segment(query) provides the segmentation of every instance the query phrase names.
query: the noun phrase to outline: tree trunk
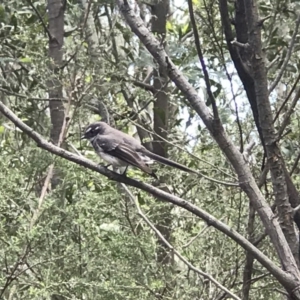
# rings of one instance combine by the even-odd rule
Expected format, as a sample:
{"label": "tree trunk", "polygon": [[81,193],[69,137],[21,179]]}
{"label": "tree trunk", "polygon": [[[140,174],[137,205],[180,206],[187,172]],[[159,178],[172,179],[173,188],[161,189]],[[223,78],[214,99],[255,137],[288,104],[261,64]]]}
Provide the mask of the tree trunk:
{"label": "tree trunk", "polygon": [[[167,139],[168,123],[169,98],[167,94],[167,86],[168,76],[160,66],[153,71],[154,81],[154,88],[158,91],[155,95],[154,110],[154,132],[163,138],[163,139],[156,136],[154,138],[155,142],[153,144],[153,152],[163,157],[168,157],[167,144],[162,140]],[[169,0],[163,0],[151,6],[151,11],[153,16],[152,21],[152,32],[160,37],[162,43],[165,47],[164,39],[166,34],[166,23],[169,10]],[[158,230],[159,230],[167,241],[170,241],[171,229],[171,206],[167,205],[161,208],[158,214],[160,218],[156,221]],[[171,261],[171,257],[169,251],[165,246],[165,244],[158,240],[158,262],[165,264],[169,264]],[[160,182],[163,182],[166,178],[160,178]]]}
{"label": "tree trunk", "polygon": [[[66,3],[61,0],[49,0],[48,3],[49,29],[50,36],[49,39],[49,50],[48,52],[51,62],[49,67],[52,72],[52,76],[47,83],[48,88],[49,98],[55,98],[60,99],[63,97],[62,86],[59,77],[60,68],[62,64],[63,57],[63,53],[62,49],[64,40],[64,11]],[[51,123],[52,125],[50,134],[50,138],[53,143],[57,145],[64,121],[65,114],[63,102],[59,100],[50,100],[49,103]],[[57,170],[55,170],[51,180],[52,186],[53,189],[58,185],[60,181]]]}
{"label": "tree trunk", "polygon": [[[48,0],[49,34],[50,32],[49,43],[49,49],[48,54],[51,61],[49,67],[52,72],[51,76],[47,83],[48,88],[49,98],[54,98],[61,99],[63,96],[63,88],[59,79],[60,67],[62,66],[63,58],[63,53],[62,49],[64,41],[64,12],[66,3],[65,0]],[[63,101],[57,100],[50,100],[49,103],[50,115],[52,127],[51,126],[50,136],[51,142],[57,145],[63,128],[65,115]],[[54,166],[51,181],[52,189],[55,189],[59,184],[61,180],[59,174],[59,170]],[[63,300],[64,296],[52,294],[50,299],[57,300]],[[59,262],[63,264],[63,261]]]}

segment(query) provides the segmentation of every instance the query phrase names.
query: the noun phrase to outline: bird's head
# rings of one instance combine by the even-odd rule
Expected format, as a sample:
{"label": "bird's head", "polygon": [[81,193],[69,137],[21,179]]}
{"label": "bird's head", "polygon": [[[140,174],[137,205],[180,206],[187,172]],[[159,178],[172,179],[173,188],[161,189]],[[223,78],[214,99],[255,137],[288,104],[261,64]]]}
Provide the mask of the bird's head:
{"label": "bird's head", "polygon": [[102,135],[108,127],[108,126],[106,123],[102,122],[96,122],[91,124],[86,128],[86,129],[84,134],[81,137],[81,139],[93,140],[97,135]]}

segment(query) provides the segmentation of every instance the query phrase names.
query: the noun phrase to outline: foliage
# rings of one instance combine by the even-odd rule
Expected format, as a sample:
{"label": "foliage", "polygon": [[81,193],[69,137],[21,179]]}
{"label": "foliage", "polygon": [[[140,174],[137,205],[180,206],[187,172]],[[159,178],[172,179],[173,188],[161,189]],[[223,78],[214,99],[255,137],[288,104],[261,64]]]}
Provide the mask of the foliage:
{"label": "foliage", "polygon": [[[209,281],[193,272],[171,253],[174,263],[163,265],[157,258],[161,245],[153,232],[138,215],[135,207],[117,184],[86,169],[46,153],[2,116],[0,116],[0,238],[0,256],[2,263],[0,277],[0,299],[224,299],[224,293]],[[78,139],[85,125],[101,118],[100,104],[104,103],[120,130],[136,135],[136,122],[152,132],[153,103],[157,97],[143,81],[150,67],[157,67],[153,59],[125,24],[112,1],[96,1],[90,8],[90,15],[96,29],[97,40],[91,41],[92,36],[88,29],[89,24],[82,4],[69,0],[65,14],[64,51],[63,64],[55,73],[49,66],[52,61],[48,53],[49,38],[46,30],[48,22],[47,7],[43,1],[28,2],[13,0],[0,4],[0,83],[1,99],[27,124],[45,137],[49,137],[51,125],[47,81],[55,76],[63,86],[65,107],[70,106],[70,120],[64,147],[71,151],[78,151],[90,159],[98,161],[90,146]],[[199,34],[212,89],[217,102],[221,120],[234,143],[239,147],[254,140],[258,146],[254,148],[249,160],[253,174],[259,179],[263,157],[263,152],[248,101],[230,57],[224,37],[218,3],[210,1],[193,1]],[[171,233],[170,243],[192,264],[212,276],[237,295],[241,296],[245,258],[244,250],[223,234],[184,210],[156,200],[144,192],[133,189],[143,211],[154,224],[159,225],[166,211],[172,216],[168,225]],[[260,221],[256,217],[253,232],[248,232],[249,201],[239,189],[218,184],[204,177],[199,178],[165,167],[155,166],[172,193],[181,196],[224,222],[252,241],[261,240],[258,246],[269,258],[278,263],[278,259]],[[237,182],[235,174],[203,124],[174,85],[170,82],[166,88],[172,113],[168,133],[168,157],[220,181]],[[271,83],[275,80],[286,56],[295,27],[297,3],[292,1],[282,2],[259,1],[259,9],[262,17],[271,16],[263,25],[263,43],[269,68],[268,79]],[[179,2],[172,5],[175,16],[168,19],[166,41],[169,55],[205,100],[209,103],[186,3]],[[293,181],[298,188],[299,113],[296,107],[280,145],[288,170],[294,169]],[[300,40],[296,35],[293,52],[279,84],[271,95],[274,116],[291,90],[291,85],[298,80]],[[249,299],[281,299],[279,283],[255,260],[252,272],[252,285]],[[39,201],[49,167],[53,162],[60,171],[60,183],[55,189],[50,186],[40,208]],[[272,184],[267,180],[262,190],[268,202],[273,205]],[[152,179],[132,168],[127,175],[152,184]],[[288,106],[284,106],[275,124],[276,130],[281,127]],[[230,14],[234,15],[234,5],[229,3]],[[37,210],[39,214],[37,221],[32,221]],[[150,11],[148,6],[145,10],[149,18]]]}

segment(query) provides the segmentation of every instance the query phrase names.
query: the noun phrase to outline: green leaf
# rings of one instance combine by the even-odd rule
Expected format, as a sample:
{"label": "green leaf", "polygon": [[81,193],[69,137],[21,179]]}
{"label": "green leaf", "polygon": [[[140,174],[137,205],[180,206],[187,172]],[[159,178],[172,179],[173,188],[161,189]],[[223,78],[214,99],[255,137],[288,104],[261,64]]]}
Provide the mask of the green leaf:
{"label": "green leaf", "polygon": [[86,83],[90,83],[92,81],[92,77],[93,76],[89,75],[85,77],[85,81]]}
{"label": "green leaf", "polygon": [[32,59],[28,57],[22,57],[24,58],[20,58],[19,61],[23,63],[31,63],[32,61]]}
{"label": "green leaf", "polygon": [[166,29],[169,31],[173,31],[173,24],[169,21],[167,21],[166,25]]}
{"label": "green leaf", "polygon": [[187,24],[183,26],[182,30],[182,34],[184,35],[189,32],[190,32],[191,26],[190,28],[190,23],[187,23]]}

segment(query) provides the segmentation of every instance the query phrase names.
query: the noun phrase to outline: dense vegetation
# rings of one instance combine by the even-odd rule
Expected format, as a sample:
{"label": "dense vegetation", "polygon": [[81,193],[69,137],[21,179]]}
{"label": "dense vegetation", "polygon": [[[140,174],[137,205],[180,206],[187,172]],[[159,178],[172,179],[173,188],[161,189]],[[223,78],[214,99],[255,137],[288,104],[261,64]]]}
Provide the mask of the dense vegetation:
{"label": "dense vegetation", "polygon": [[[23,1],[11,0],[0,4],[0,216],[0,299],[206,299],[281,299],[289,294],[292,299],[299,299],[300,274],[298,229],[300,225],[299,204],[299,113],[297,104],[299,97],[300,4],[296,1],[192,0],[171,2],[167,0],[144,2],[71,0]],[[199,177],[166,166],[154,165],[159,181],[133,168],[128,171],[128,180],[85,161],[84,157],[98,164],[100,160],[89,144],[79,139],[85,127],[96,120],[103,120],[141,140],[147,149],[199,171]],[[76,162],[57,146],[79,156]],[[43,142],[34,141],[33,131],[42,135]]]}

